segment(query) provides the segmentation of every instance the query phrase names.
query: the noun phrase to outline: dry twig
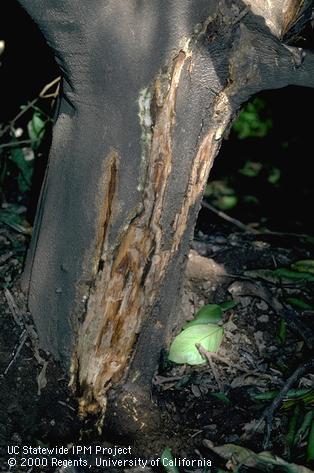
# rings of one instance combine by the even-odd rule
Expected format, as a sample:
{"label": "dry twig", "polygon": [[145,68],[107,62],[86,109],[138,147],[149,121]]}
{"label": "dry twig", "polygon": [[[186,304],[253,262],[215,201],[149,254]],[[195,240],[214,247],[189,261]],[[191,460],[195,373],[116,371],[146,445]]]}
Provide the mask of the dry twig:
{"label": "dry twig", "polygon": [[206,358],[211,368],[214,377],[220,392],[224,391],[223,390],[223,387],[220,381],[219,376],[211,356],[212,354],[204,349],[200,344],[196,344],[196,347],[201,355]]}
{"label": "dry twig", "polygon": [[15,348],[14,348],[11,359],[7,366],[2,374],[4,377],[7,374],[10,368],[16,360],[18,357],[28,337],[28,336],[25,329],[23,329],[22,333],[21,333],[19,342]]}
{"label": "dry twig", "polygon": [[267,285],[261,282],[237,281],[227,288],[233,296],[246,296],[257,297],[265,301],[274,312],[283,319],[284,319],[288,326],[301,337],[308,348],[312,351],[314,344],[314,333],[312,329],[303,322],[296,311],[291,308],[283,306],[279,300],[274,296],[267,286]]}
{"label": "dry twig", "polygon": [[290,377],[289,377],[281,390],[270,406],[265,410],[262,416],[259,420],[255,425],[253,430],[249,433],[242,437],[247,440],[252,437],[260,428],[263,422],[265,422],[265,433],[263,443],[263,448],[266,449],[268,448],[271,434],[272,428],[273,419],[275,411],[279,408],[288,392],[290,390],[297,380],[314,368],[314,358],[313,358],[298,367]]}
{"label": "dry twig", "polygon": [[[38,394],[40,395],[41,390],[46,386],[46,371],[48,363],[40,354],[39,343],[36,331],[32,325],[23,319],[23,315],[17,305],[11,292],[7,289],[5,289],[5,296],[11,312],[16,323],[22,330],[23,337],[8,366],[6,369],[6,373],[14,361],[15,361],[23,346],[27,338],[29,338],[34,356],[36,360],[41,367],[40,371],[37,378],[38,388]],[[25,341],[24,338],[24,333],[25,335]]]}
{"label": "dry twig", "polygon": [[237,227],[243,231],[251,233],[258,233],[257,231],[244,224],[240,221],[237,219],[231,217],[224,212],[220,210],[219,210],[207,202],[203,201],[201,206],[211,211],[217,215],[221,218],[227,221]]}
{"label": "dry twig", "polygon": [[[0,132],[0,138],[6,134],[9,131],[13,129],[16,122],[29,110],[35,106],[39,99],[48,99],[52,98],[54,99],[58,97],[61,78],[60,75],[48,84],[46,84],[37,97],[27,104]],[[53,92],[50,92],[53,87],[57,86]]]}

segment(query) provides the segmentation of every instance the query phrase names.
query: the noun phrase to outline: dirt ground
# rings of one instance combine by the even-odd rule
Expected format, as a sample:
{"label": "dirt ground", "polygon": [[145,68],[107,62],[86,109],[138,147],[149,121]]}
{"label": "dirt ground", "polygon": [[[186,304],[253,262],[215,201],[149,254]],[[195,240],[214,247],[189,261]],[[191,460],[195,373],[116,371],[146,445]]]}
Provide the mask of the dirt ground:
{"label": "dirt ground", "polygon": [[[213,232],[210,237],[199,232],[196,236],[189,258],[180,310],[185,320],[191,320],[199,308],[205,304],[235,301],[236,305],[223,313],[224,338],[217,355],[204,357],[204,364],[200,366],[177,365],[168,361],[166,353],[161,354],[160,365],[153,381],[152,394],[160,408],[165,425],[172,426],[171,437],[164,435],[164,448],[174,444],[173,456],[212,460],[212,466],[195,468],[179,465],[177,470],[155,468],[151,465],[129,471],[209,472],[213,471],[311,471],[311,464],[306,462],[308,440],[305,434],[299,431],[304,419],[314,408],[314,378],[312,361],[314,320],[313,299],[313,278],[297,279],[276,274],[278,268],[290,269],[295,261],[313,259],[314,245],[310,237],[290,234],[277,234],[230,233],[230,228],[223,225]],[[91,423],[78,420],[76,413],[76,402],[67,388],[67,382],[60,368],[44,353],[39,350],[36,334],[29,314],[25,313],[24,298],[17,287],[28,237],[2,223],[0,229],[0,385],[0,471],[85,471],[84,468],[70,468],[29,465],[8,467],[8,445],[29,445],[45,447],[53,445],[71,445],[95,443],[110,446],[110,438],[98,437]],[[253,454],[265,450],[284,459],[266,463]],[[289,390],[270,415],[270,405],[285,385]],[[100,467],[90,471],[125,471],[125,469]],[[268,407],[268,424],[261,421]],[[295,378],[287,386],[287,381],[296,370]],[[297,301],[304,303],[302,308],[297,308]],[[272,431],[267,440],[267,427]],[[291,389],[299,390],[292,396]]]}

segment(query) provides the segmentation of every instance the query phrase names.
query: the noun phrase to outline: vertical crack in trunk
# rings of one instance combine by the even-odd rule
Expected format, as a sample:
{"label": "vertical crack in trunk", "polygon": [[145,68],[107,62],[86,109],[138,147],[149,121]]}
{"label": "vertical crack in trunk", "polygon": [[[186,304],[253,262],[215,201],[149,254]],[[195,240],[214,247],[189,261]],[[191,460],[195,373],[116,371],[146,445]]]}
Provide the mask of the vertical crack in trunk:
{"label": "vertical crack in trunk", "polygon": [[111,220],[111,216],[112,212],[113,202],[116,190],[118,168],[119,156],[116,150],[111,150],[107,159],[107,166],[103,173],[106,177],[105,186],[107,190],[104,203],[101,212],[99,220],[100,222],[100,230],[95,246],[94,274],[96,275],[100,270],[101,262],[103,265],[102,255],[103,251],[107,244],[106,240],[108,236],[107,230]]}
{"label": "vertical crack in trunk", "polygon": [[[222,133],[230,117],[226,110],[227,105],[226,96],[217,96],[217,120],[222,130],[212,129],[203,139],[191,165],[190,178],[181,208],[174,221],[174,237],[170,248],[163,249],[164,234],[161,224],[167,186],[172,170],[172,131],[175,120],[176,96],[183,68],[188,58],[192,56],[187,47],[181,50],[173,62],[168,84],[161,86],[160,77],[155,81],[153,93],[157,112],[152,132],[150,121],[142,117],[141,121],[143,132],[148,131],[147,138],[143,148],[146,152],[146,175],[143,184],[143,203],[141,211],[124,229],[118,243],[114,249],[109,248],[107,236],[111,221],[112,209],[114,205],[117,175],[117,153],[113,152],[109,157],[108,174],[103,215],[102,249],[100,258],[102,263],[97,275],[88,300],[86,316],[81,328],[71,370],[80,389],[80,410],[82,415],[106,411],[106,393],[112,384],[119,381],[127,369],[142,322],[152,307],[170,261],[178,249],[187,224],[191,207],[196,203],[204,187],[211,164],[220,144]],[[143,94],[142,101],[147,112],[147,99],[153,95]]]}
{"label": "vertical crack in trunk", "polygon": [[186,227],[191,207],[197,203],[202,193],[215,157],[219,150],[223,134],[230,122],[232,116],[232,112],[226,92],[223,90],[216,98],[213,108],[214,112],[213,116],[215,125],[205,135],[198,149],[192,164],[188,186],[185,195],[180,211],[177,215],[173,225],[174,231],[174,236],[172,248],[172,252],[177,252]]}

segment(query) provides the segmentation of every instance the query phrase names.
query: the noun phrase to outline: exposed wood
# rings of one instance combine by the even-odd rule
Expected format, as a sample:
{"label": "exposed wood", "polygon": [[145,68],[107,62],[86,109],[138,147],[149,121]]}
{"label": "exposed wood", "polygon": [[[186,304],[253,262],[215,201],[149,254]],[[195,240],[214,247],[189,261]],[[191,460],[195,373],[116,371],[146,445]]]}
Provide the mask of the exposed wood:
{"label": "exposed wood", "polygon": [[[147,159],[147,175],[143,193],[143,204],[125,227],[113,251],[109,250],[105,236],[101,259],[103,263],[89,297],[86,316],[79,335],[78,345],[74,359],[74,366],[78,366],[78,384],[83,387],[81,395],[81,413],[93,413],[105,407],[105,393],[113,382],[119,381],[124,372],[130,357],[144,317],[148,315],[157,296],[160,285],[170,261],[176,255],[186,228],[191,207],[199,200],[224,130],[230,119],[226,98],[223,92],[215,99],[214,114],[220,117],[213,128],[205,135],[198,148],[191,166],[190,177],[182,204],[173,222],[171,247],[165,248],[164,241],[167,236],[163,230],[162,223],[163,213],[167,207],[164,201],[169,177],[172,171],[172,128],[175,122],[176,96],[182,70],[186,62],[194,60],[187,44],[174,59],[172,69],[169,73],[169,84],[163,85],[166,92],[165,98],[160,96],[158,84],[162,80],[158,77],[152,92],[146,91],[147,98],[151,96],[154,103],[148,109],[154,106],[156,113],[155,119],[145,118],[153,129]],[[110,227],[111,207],[114,199],[114,191],[112,166],[117,167],[113,162],[109,170],[108,189],[105,205],[105,220],[102,228]]]}
{"label": "exposed wood", "polygon": [[278,0],[274,1],[260,0],[245,0],[245,2],[254,14],[260,16],[274,35],[282,39],[289,30],[292,24],[296,22],[306,3],[309,3],[308,0]]}

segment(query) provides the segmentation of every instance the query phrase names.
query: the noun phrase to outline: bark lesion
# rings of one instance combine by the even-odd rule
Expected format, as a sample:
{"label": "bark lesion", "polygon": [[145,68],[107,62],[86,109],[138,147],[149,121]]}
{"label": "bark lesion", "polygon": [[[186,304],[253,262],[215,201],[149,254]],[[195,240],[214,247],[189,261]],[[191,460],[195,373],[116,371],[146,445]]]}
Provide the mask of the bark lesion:
{"label": "bark lesion", "polygon": [[109,206],[114,204],[114,194],[118,175],[113,159],[106,185],[107,190],[103,214],[102,235],[102,248],[98,257],[102,262],[102,271],[97,274],[94,285],[90,292],[85,319],[79,334],[75,357],[79,362],[76,374],[81,389],[80,408],[82,416],[89,413],[106,412],[106,393],[111,386],[120,381],[127,372],[132,359],[134,347],[143,322],[155,302],[168,267],[171,261],[178,252],[191,215],[191,209],[199,202],[214,158],[218,151],[224,132],[230,121],[232,112],[225,86],[214,98],[212,113],[214,125],[204,134],[196,151],[191,158],[184,196],[173,220],[170,245],[164,245],[166,236],[163,227],[163,215],[167,208],[166,202],[173,169],[173,128],[176,121],[176,110],[177,92],[185,70],[191,75],[194,71],[191,64],[192,52],[192,44],[197,50],[203,43],[210,19],[206,20],[202,29],[194,38],[186,41],[166,72],[162,72],[156,79],[152,87],[142,90],[139,98],[142,150],[142,173],[141,184],[142,196],[141,209],[125,226],[114,248],[109,247],[107,235],[111,225],[112,212]]}
{"label": "bark lesion", "polygon": [[312,0],[290,0],[287,5],[286,9],[283,13],[283,19],[282,32],[281,36],[283,39],[287,39],[291,36],[295,36],[300,33],[301,29],[305,26],[306,22],[310,21],[312,16],[313,4]]}
{"label": "bark lesion", "polygon": [[[80,402],[81,414],[104,412],[106,407],[106,392],[112,384],[118,382],[123,375],[132,356],[132,352],[141,324],[152,305],[155,299],[166,269],[173,254],[172,250],[162,250],[163,233],[161,222],[168,179],[172,170],[172,129],[175,119],[176,96],[181,74],[190,52],[186,49],[179,52],[173,63],[166,94],[162,104],[159,96],[157,103],[154,127],[146,115],[148,109],[147,92],[143,99],[145,112],[141,119],[146,136],[142,136],[143,146],[147,163],[146,176],[143,192],[142,211],[125,225],[118,242],[113,249],[108,244],[108,235],[110,229],[118,174],[116,163],[117,159],[114,153],[109,157],[109,176],[106,183],[106,196],[102,213],[103,219],[98,246],[98,260],[102,262],[102,270],[96,275],[95,282],[90,292],[85,318],[79,334],[74,360],[79,360],[76,364],[78,383],[81,387],[81,398]],[[154,91],[160,95],[159,86]]]}
{"label": "bark lesion", "polygon": [[[218,19],[227,22],[225,29],[220,25],[216,38],[208,24],[217,20],[209,18],[202,26],[200,33],[189,39],[172,60],[170,66],[159,74],[151,86],[141,91],[138,102],[142,149],[139,189],[141,197],[136,213],[127,220],[114,246],[109,243],[110,229],[113,223],[114,209],[119,173],[117,152],[112,151],[106,160],[108,170],[105,185],[106,189],[99,234],[97,242],[95,279],[90,291],[85,318],[80,330],[73,360],[73,368],[80,390],[80,409],[82,415],[106,412],[106,393],[115,384],[124,381],[133,358],[138,335],[159,294],[166,272],[175,256],[179,252],[181,243],[200,199],[214,158],[218,152],[223,137],[240,105],[253,94],[265,88],[283,87],[300,74],[293,65],[291,52],[266,28],[261,32],[260,25],[256,36],[254,15],[241,15],[240,10],[238,15]],[[173,215],[170,244],[163,228],[164,215],[169,206],[167,202],[172,175],[176,170],[174,164],[174,125],[176,121],[177,95],[181,83],[187,75],[193,76],[192,55],[196,62],[202,55],[206,45],[205,58],[210,57],[211,48],[221,48],[228,55],[224,60],[224,80],[214,94],[208,93],[211,98],[210,121],[208,128],[203,128],[197,148],[189,158],[189,170],[186,177],[184,195]],[[227,40],[223,34],[227,27],[231,28]],[[284,72],[280,77],[280,67]]]}
{"label": "bark lesion", "polygon": [[106,176],[104,184],[107,190],[100,213],[99,220],[100,224],[98,226],[99,230],[96,237],[95,252],[95,259],[97,266],[97,272],[103,271],[104,261],[102,257],[102,254],[106,245],[106,239],[108,236],[108,227],[110,223],[113,209],[113,203],[116,192],[119,156],[116,150],[112,149],[106,159],[106,167],[103,174]]}

